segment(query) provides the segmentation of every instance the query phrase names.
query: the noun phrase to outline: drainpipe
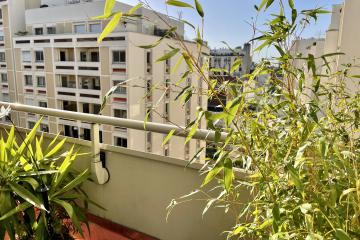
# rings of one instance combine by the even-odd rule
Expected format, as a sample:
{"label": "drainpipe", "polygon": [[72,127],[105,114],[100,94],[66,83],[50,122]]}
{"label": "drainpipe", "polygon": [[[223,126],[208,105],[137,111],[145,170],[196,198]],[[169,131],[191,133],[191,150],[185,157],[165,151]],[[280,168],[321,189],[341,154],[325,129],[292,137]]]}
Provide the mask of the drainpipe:
{"label": "drainpipe", "polygon": [[106,167],[104,167],[103,163],[100,158],[100,143],[99,124],[92,124],[91,127],[92,147],[91,151],[92,155],[91,168],[91,175],[93,180],[97,183],[101,185],[105,184],[109,181],[110,177],[108,170]]}

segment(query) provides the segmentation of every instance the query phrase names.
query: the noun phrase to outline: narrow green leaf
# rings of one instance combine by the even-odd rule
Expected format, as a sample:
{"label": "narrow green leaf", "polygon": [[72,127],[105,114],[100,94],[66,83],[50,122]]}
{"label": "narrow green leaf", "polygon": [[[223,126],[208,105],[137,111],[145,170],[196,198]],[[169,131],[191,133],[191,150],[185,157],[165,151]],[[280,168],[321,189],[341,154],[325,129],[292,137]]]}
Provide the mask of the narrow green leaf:
{"label": "narrow green leaf", "polygon": [[143,6],[143,3],[140,3],[130,9],[128,12],[129,15],[132,15],[139,9]]}
{"label": "narrow green leaf", "polygon": [[62,140],[54,147],[45,155],[45,158],[49,158],[56,154],[62,147],[65,143],[66,142],[66,138],[65,138]]}
{"label": "narrow green leaf", "polygon": [[121,18],[122,18],[123,14],[122,12],[116,12],[113,17],[109,22],[101,34],[98,39],[98,44],[114,30],[120,22]]}
{"label": "narrow green leaf", "polygon": [[203,19],[204,15],[204,12],[202,7],[198,0],[195,0],[195,5],[198,13]]}
{"label": "narrow green leaf", "polygon": [[162,144],[162,146],[166,145],[167,143],[171,138],[175,132],[175,130],[171,130],[167,136],[164,140]]}
{"label": "narrow green leaf", "polygon": [[198,123],[195,123],[190,130],[188,136],[186,137],[185,144],[189,142],[195,134],[198,129],[199,125]]}
{"label": "narrow green leaf", "polygon": [[59,195],[63,193],[65,193],[75,188],[81,184],[86,180],[89,178],[89,169],[87,169],[84,171],[70,182],[63,187],[58,191],[54,193],[50,196],[50,198],[54,198],[54,197]]}
{"label": "narrow green leaf", "polygon": [[0,222],[5,220],[17,213],[25,211],[27,209],[32,206],[32,204],[28,202],[23,202],[25,203],[22,203],[17,206],[13,209],[8,212],[0,217]]}
{"label": "narrow green leaf", "polygon": [[106,0],[104,10],[104,16],[105,16],[109,17],[111,14],[114,7],[116,3],[116,1],[114,0]]}
{"label": "narrow green leaf", "polygon": [[72,205],[69,203],[65,201],[59,199],[55,199],[52,201],[56,203],[59,205],[64,208],[67,213],[69,216],[72,222],[76,228],[76,230],[82,235],[80,236],[84,236],[83,233],[83,229],[82,231],[81,225],[79,221],[75,211]]}
{"label": "narrow green leaf", "polygon": [[211,181],[221,172],[224,167],[222,163],[218,163],[213,169],[211,169],[205,178],[202,184],[202,187],[206,185]]}
{"label": "narrow green leaf", "polygon": [[231,68],[230,73],[231,74],[232,74],[237,70],[238,70],[242,62],[241,58],[237,58],[234,62]]}
{"label": "narrow green leaf", "polygon": [[194,7],[189,4],[182,1],[174,0],[167,0],[166,3],[168,5],[174,6],[181,7],[193,8]]}
{"label": "narrow green leaf", "polygon": [[177,48],[175,49],[174,49],[171,51],[167,53],[161,57],[155,62],[158,62],[164,61],[168,59],[169,59],[175,55],[181,50]]}
{"label": "narrow green leaf", "polygon": [[18,184],[14,182],[13,183],[9,183],[9,185],[13,191],[25,200],[36,207],[46,211],[46,210],[42,202],[34,195],[29,191],[23,187]]}
{"label": "narrow green leaf", "polygon": [[226,158],[224,162],[224,185],[227,192],[229,192],[231,188],[232,183],[234,178],[233,169],[233,164],[231,159],[230,158]]}
{"label": "narrow green leaf", "polygon": [[336,236],[338,240],[352,240],[346,232],[342,229],[336,229],[335,233],[335,237]]}

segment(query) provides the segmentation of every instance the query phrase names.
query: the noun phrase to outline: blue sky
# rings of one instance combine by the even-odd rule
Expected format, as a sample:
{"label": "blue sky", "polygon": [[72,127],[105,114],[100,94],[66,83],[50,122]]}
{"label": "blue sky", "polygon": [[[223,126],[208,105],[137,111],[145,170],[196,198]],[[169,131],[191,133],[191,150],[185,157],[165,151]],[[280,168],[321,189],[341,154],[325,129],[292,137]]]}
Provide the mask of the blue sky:
{"label": "blue sky", "polygon": [[[254,4],[259,4],[260,0],[199,0],[203,7],[206,15],[205,18],[205,37],[211,48],[224,46],[220,41],[227,41],[231,47],[242,45],[252,37],[252,32],[251,28],[247,22],[251,22],[256,13],[254,8]],[[294,0],[295,4],[298,9],[308,9],[316,7],[323,7],[330,10],[332,5],[343,2],[341,0]],[[312,25],[308,30],[303,33],[303,37],[316,37],[323,36],[330,22],[330,14],[326,14],[321,17],[316,25]],[[182,11],[183,18],[195,24],[199,24],[199,19],[197,15],[193,10],[181,9]],[[154,10],[166,13],[165,0],[147,0]],[[179,9],[169,7],[168,11],[172,16],[177,16]],[[195,36],[189,27],[186,32],[186,38],[192,38]],[[118,0],[119,2],[123,2],[131,4],[136,4],[139,0]],[[260,26],[268,16],[264,16],[258,19],[258,25]],[[193,0],[182,0],[189,3],[193,3]]]}

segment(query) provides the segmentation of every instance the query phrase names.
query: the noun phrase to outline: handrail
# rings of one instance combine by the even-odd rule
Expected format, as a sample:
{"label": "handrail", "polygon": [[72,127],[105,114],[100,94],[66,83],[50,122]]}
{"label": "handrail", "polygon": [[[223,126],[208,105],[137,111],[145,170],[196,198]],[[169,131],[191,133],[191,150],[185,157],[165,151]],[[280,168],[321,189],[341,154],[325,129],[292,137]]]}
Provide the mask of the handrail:
{"label": "handrail", "polygon": [[[138,130],[154,132],[158,133],[167,134],[173,130],[175,131],[173,136],[180,136],[185,137],[189,134],[185,127],[180,127],[172,125],[150,122],[146,122],[146,127],[144,130],[144,121],[135,120],[118,118],[106,116],[91,114],[68,111],[50,108],[44,108],[16,103],[0,102],[0,107],[3,106],[5,107],[10,106],[11,109],[15,111],[24,112],[62,118],[81,121],[98,124],[112,125],[113,126]],[[193,136],[194,140],[195,139],[210,141],[215,141],[215,132],[210,130],[198,129]],[[222,133],[218,141],[225,141],[228,133]]]}

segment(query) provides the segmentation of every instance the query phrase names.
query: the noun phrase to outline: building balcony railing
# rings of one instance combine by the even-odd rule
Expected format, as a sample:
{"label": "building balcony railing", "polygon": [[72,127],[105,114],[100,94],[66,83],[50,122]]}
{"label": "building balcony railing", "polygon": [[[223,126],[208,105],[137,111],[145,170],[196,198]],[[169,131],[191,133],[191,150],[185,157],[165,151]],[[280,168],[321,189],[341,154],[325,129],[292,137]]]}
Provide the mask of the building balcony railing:
{"label": "building balcony railing", "polygon": [[[233,225],[233,217],[225,214],[222,209],[213,209],[206,217],[206,222],[202,217],[201,213],[207,202],[194,201],[181,206],[172,213],[166,221],[166,208],[172,199],[188,193],[200,186],[203,177],[198,174],[203,165],[195,162],[184,171],[187,161],[152,154],[113,146],[105,144],[100,144],[99,137],[100,125],[108,125],[133,129],[144,131],[144,122],[140,121],[58,110],[59,109],[43,108],[20,104],[0,102],[0,106],[10,106],[14,115],[19,112],[37,114],[89,123],[91,127],[91,141],[69,138],[63,148],[68,149],[74,144],[84,153],[92,152],[82,156],[76,164],[78,171],[91,165],[92,177],[98,183],[89,182],[84,184],[83,188],[91,200],[95,201],[107,210],[103,210],[89,205],[89,214],[102,217],[103,221],[112,222],[112,226],[116,224],[140,231],[157,239],[183,240],[185,235],[190,239],[223,239],[222,231]],[[175,129],[175,135],[186,137],[187,133],[183,128],[170,125],[148,122],[146,131],[166,134]],[[214,140],[215,136],[214,132],[206,130],[198,130],[193,138],[207,140]],[[38,132],[43,135],[44,141],[50,141],[54,138],[53,134]],[[0,124],[0,130],[5,136],[10,126],[5,124]],[[249,191],[245,189],[241,195],[244,202],[249,199]],[[28,129],[18,129],[23,134],[27,133]],[[226,139],[226,134],[222,134],[221,140]],[[100,155],[105,158],[100,160]]]}

